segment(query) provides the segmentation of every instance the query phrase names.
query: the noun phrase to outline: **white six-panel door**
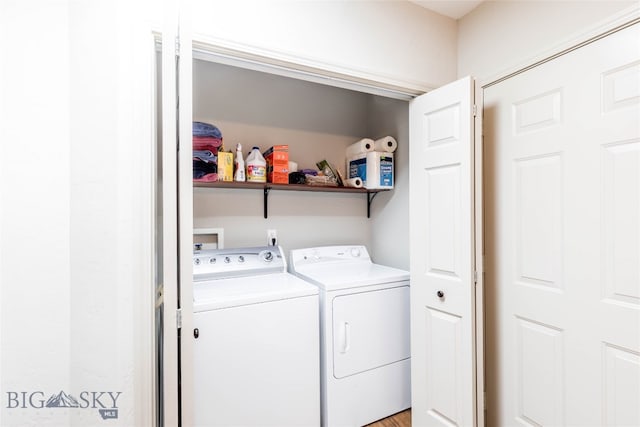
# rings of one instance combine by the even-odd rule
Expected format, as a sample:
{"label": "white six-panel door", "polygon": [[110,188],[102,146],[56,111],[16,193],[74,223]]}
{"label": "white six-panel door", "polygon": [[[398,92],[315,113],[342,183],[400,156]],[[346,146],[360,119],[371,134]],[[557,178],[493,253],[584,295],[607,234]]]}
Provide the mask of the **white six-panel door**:
{"label": "white six-panel door", "polygon": [[575,426],[640,426],[640,28],[637,24],[484,90],[485,156],[485,188],[487,259],[486,269],[488,425]]}
{"label": "white six-panel door", "polygon": [[475,304],[474,171],[474,116],[473,112],[474,80],[468,77],[423,95],[412,101],[410,108],[410,194],[411,346],[412,368],[412,421],[415,426],[476,426],[476,339]]}

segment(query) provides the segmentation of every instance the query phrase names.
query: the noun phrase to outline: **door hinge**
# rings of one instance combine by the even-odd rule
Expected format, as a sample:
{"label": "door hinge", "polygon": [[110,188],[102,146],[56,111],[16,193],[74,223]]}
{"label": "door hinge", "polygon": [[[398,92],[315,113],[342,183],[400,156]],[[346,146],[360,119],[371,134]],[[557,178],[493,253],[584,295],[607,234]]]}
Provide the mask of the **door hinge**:
{"label": "door hinge", "polygon": [[180,55],[180,39],[177,35],[175,39],[175,54],[178,58]]}
{"label": "door hinge", "polygon": [[473,106],[473,116],[476,117],[477,115],[477,106],[475,103]]}
{"label": "door hinge", "polygon": [[176,327],[177,329],[181,329],[182,325],[182,313],[181,309],[177,309],[176,312]]}
{"label": "door hinge", "polygon": [[474,280],[474,284],[477,284],[478,282],[478,275],[477,270],[474,270],[474,276],[473,274]]}

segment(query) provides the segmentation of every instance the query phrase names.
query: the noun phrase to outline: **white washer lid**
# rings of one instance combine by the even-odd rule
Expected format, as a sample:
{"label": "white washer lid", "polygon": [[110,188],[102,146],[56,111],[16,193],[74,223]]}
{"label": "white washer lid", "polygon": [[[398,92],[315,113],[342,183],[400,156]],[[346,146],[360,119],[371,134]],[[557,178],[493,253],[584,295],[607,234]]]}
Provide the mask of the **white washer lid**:
{"label": "white washer lid", "polygon": [[278,273],[244,277],[222,279],[199,282],[195,282],[193,288],[194,312],[198,312],[280,300],[314,295],[318,295],[318,288],[288,273]]}
{"label": "white washer lid", "polygon": [[295,271],[296,275],[317,285],[324,290],[328,291],[367,286],[405,281],[410,280],[410,275],[408,271],[372,263],[354,262],[356,263],[334,263],[329,265],[315,264],[302,266]]}

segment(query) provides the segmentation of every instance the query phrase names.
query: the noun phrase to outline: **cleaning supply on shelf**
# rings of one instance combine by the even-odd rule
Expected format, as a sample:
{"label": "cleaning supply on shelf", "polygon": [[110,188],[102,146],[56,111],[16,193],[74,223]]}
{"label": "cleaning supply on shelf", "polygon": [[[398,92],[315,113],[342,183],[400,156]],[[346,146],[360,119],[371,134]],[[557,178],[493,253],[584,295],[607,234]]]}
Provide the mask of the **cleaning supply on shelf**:
{"label": "cleaning supply on shelf", "polygon": [[218,153],[218,181],[222,181],[229,182],[233,181],[233,164],[234,166],[233,157],[233,153],[230,151],[225,151],[222,149]]}
{"label": "cleaning supply on shelf", "polygon": [[236,152],[235,165],[234,163],[235,168],[234,181],[239,182],[246,182],[245,171],[245,164],[243,159],[242,150],[242,146],[239,142],[236,146]]}
{"label": "cleaning supply on shelf", "polygon": [[266,161],[267,169],[267,182],[283,184],[288,184],[289,182],[288,176],[290,171],[289,164],[289,155],[288,151],[289,147],[288,145],[274,145],[265,151],[263,155]]}
{"label": "cleaning supply on shelf", "polygon": [[256,182],[265,183],[267,178],[266,167],[266,160],[262,155],[258,147],[254,146],[251,151],[246,160],[246,180],[249,182]]}

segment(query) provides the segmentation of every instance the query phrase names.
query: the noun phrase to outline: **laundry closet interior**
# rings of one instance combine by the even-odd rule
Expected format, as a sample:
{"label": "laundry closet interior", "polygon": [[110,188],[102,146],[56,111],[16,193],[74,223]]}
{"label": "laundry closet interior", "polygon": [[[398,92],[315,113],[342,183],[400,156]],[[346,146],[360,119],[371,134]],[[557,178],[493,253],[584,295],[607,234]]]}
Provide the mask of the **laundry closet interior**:
{"label": "laundry closet interior", "polygon": [[[193,281],[186,272],[191,262],[189,254],[194,248],[190,233],[214,229],[222,231],[217,244],[227,249],[267,246],[267,230],[277,230],[277,241],[288,263],[290,252],[295,249],[335,245],[359,245],[367,248],[373,262],[405,270],[409,269],[409,101],[415,94],[408,90],[379,87],[372,81],[358,81],[270,65],[194,49],[190,77],[191,115],[179,116],[180,147],[189,148],[192,139],[183,132],[194,120],[214,125],[222,132],[223,150],[235,152],[236,144],[241,144],[244,159],[254,146],[262,152],[275,145],[288,145],[289,160],[297,163],[299,169],[318,169],[316,163],[325,160],[345,176],[346,147],[364,138],[376,139],[391,135],[399,144],[394,153],[393,188],[382,190],[319,188],[288,190],[276,187],[266,192],[261,184],[232,185],[192,182],[190,163],[178,153],[178,216],[179,230],[177,244],[182,248],[181,275],[178,297],[182,321],[182,338],[178,337],[179,347],[179,381],[182,391],[180,406],[188,418],[192,412],[191,382],[197,373],[191,368],[193,346],[191,330]],[[158,94],[162,97],[166,69],[159,51],[157,56]],[[171,332],[165,326],[162,340],[171,347]],[[172,375],[171,366],[165,359],[164,383]],[[164,126],[158,135],[169,135]],[[171,289],[164,289],[165,302]],[[168,183],[170,173],[161,173]],[[164,168],[173,164],[163,159]],[[159,142],[166,147],[167,140]]]}
{"label": "laundry closet interior", "polygon": [[379,138],[392,135],[399,143],[394,159],[394,189],[374,193],[270,190],[266,196],[261,188],[222,188],[214,186],[195,186],[193,190],[193,225],[195,229],[219,228],[224,230],[224,247],[245,247],[265,245],[267,241],[267,229],[276,229],[278,243],[287,252],[296,248],[336,244],[361,244],[367,246],[375,261],[408,270],[408,125],[409,95],[389,92],[390,96],[372,94],[373,88],[350,88],[336,87],[337,82],[327,79],[325,84],[305,80],[305,74],[299,73],[299,78],[249,69],[250,63],[235,65],[224,64],[209,55],[194,53],[193,68],[193,120],[214,124],[222,131],[224,151],[235,151],[236,144],[241,143],[245,157],[253,146],[258,146],[262,152],[274,145],[289,145],[289,161],[295,161],[300,169],[317,169],[316,163],[324,160],[345,173],[345,147],[363,138]]}

